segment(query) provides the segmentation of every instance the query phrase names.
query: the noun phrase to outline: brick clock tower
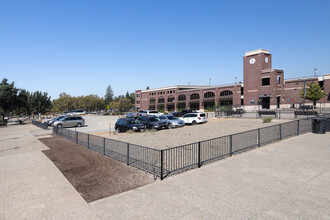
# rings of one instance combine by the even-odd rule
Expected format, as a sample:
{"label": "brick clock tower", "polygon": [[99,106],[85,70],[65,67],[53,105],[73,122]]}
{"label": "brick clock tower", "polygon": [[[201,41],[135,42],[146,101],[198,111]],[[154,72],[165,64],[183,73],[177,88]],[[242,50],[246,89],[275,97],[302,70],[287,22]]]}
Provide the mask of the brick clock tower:
{"label": "brick clock tower", "polygon": [[253,108],[261,108],[265,109],[274,108],[278,108],[280,107],[283,84],[284,75],[283,70],[276,69],[272,69],[272,56],[268,50],[264,49],[254,50],[255,51],[246,52],[243,58],[243,66],[244,88],[244,106],[250,106]]}

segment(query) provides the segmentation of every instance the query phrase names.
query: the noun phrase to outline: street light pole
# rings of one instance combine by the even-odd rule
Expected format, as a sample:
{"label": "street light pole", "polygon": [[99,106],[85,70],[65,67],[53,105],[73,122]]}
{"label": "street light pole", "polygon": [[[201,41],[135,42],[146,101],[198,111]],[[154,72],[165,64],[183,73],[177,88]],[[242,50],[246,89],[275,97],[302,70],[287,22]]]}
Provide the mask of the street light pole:
{"label": "street light pole", "polygon": [[314,68],[314,75],[316,78],[316,72],[318,69],[319,68]]}
{"label": "street light pole", "polygon": [[304,81],[304,95],[303,106],[303,110],[305,113],[305,104],[306,90],[306,81]]}

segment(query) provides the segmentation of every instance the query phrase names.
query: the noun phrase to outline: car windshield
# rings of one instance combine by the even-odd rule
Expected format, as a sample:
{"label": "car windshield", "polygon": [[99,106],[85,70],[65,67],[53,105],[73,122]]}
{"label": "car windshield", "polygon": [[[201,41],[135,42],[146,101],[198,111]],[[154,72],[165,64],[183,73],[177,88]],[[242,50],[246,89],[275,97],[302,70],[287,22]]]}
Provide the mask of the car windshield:
{"label": "car windshield", "polygon": [[170,115],[169,115],[166,117],[170,120],[172,120],[179,119],[177,117]]}
{"label": "car windshield", "polygon": [[153,118],[149,118],[149,119],[151,122],[160,121],[160,119],[155,117],[151,117]]}
{"label": "car windshield", "polygon": [[168,119],[167,118],[166,116],[159,116],[159,119],[164,120]]}
{"label": "car windshield", "polygon": [[154,113],[158,114],[158,112],[156,111],[149,111],[149,113]]}
{"label": "car windshield", "polygon": [[139,124],[141,123],[137,120],[129,120],[128,123],[131,124]]}

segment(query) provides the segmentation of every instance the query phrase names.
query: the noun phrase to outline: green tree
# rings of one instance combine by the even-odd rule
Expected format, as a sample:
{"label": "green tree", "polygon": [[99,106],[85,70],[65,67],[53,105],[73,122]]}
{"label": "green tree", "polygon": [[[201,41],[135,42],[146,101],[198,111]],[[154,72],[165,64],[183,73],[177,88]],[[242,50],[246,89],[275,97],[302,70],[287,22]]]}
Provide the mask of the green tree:
{"label": "green tree", "polygon": [[125,97],[125,98],[130,99],[129,92],[127,90]]}
{"label": "green tree", "polygon": [[8,83],[8,79],[5,78],[1,81],[0,86],[0,113],[3,117],[7,114],[9,114],[16,109],[17,105],[18,95],[19,89],[16,88],[14,84],[14,82],[10,83]]}
{"label": "green tree", "polygon": [[39,113],[44,114],[49,111],[51,110],[52,106],[51,97],[47,95],[49,94],[46,92],[37,91],[30,94],[31,97],[28,104],[31,109],[33,113],[37,114]]}
{"label": "green tree", "polygon": [[106,90],[106,95],[105,93],[104,99],[105,105],[107,105],[112,101],[113,101],[114,94],[112,89],[110,85],[111,84],[109,84]]}
{"label": "green tree", "polygon": [[16,105],[17,104],[15,111],[16,114],[22,114],[22,113],[26,114],[30,116],[31,114],[31,106],[29,101],[30,99],[30,93],[24,89],[21,89],[18,94],[17,99]]}
{"label": "green tree", "polygon": [[149,86],[148,87],[147,85],[146,90],[149,90]]}
{"label": "green tree", "polygon": [[135,104],[135,93],[130,93],[130,95],[129,96],[132,104]]}
{"label": "green tree", "polygon": [[[314,83],[308,83],[308,85],[306,89],[306,96],[305,98],[308,100],[313,101],[313,105],[315,106],[317,101],[324,97],[326,94],[318,84]],[[300,93],[300,97],[304,98],[304,88],[303,87]]]}

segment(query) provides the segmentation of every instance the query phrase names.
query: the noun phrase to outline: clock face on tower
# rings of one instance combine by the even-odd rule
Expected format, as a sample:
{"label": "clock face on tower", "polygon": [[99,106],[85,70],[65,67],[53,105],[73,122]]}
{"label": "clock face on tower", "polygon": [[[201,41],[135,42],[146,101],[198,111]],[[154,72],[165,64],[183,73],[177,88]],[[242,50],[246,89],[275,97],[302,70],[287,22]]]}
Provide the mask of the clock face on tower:
{"label": "clock face on tower", "polygon": [[256,58],[251,58],[249,62],[251,63],[249,64],[254,64],[256,60],[254,59]]}
{"label": "clock face on tower", "polygon": [[268,63],[268,57],[266,57],[265,60],[266,63]]}

